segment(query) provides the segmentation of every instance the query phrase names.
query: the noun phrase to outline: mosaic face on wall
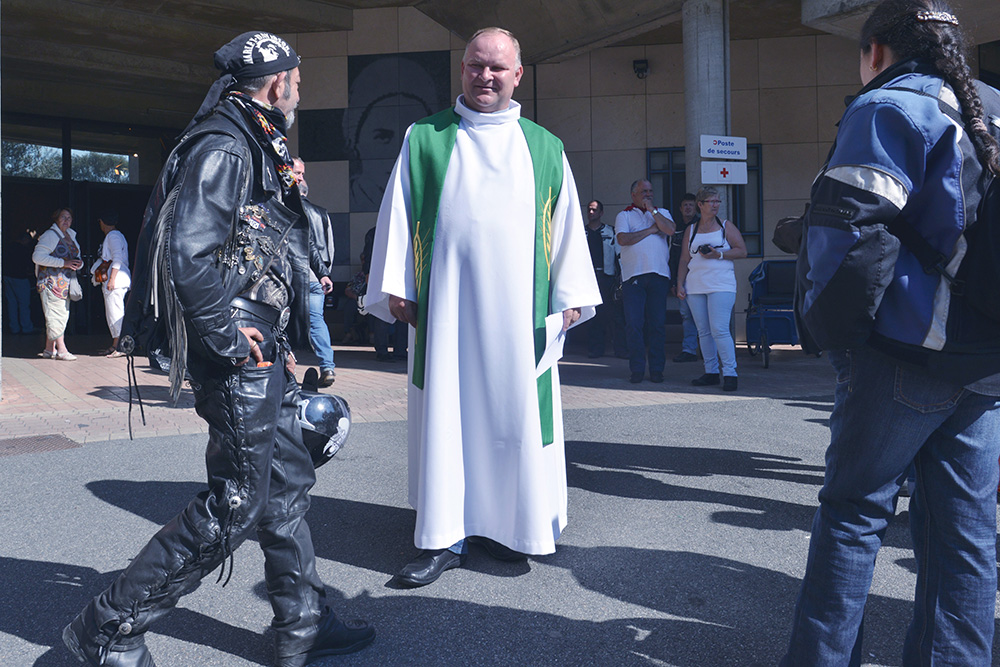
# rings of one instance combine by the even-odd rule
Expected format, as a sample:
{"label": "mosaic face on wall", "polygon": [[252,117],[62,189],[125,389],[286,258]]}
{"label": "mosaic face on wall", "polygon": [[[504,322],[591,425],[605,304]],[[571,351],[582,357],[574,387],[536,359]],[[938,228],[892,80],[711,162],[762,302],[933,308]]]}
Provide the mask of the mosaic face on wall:
{"label": "mosaic face on wall", "polygon": [[451,106],[450,91],[450,55],[448,51],[397,54],[352,56],[348,60],[348,109],[300,110],[299,142],[301,155],[306,162],[348,160],[350,165],[350,212],[377,211],[407,127],[415,121]]}

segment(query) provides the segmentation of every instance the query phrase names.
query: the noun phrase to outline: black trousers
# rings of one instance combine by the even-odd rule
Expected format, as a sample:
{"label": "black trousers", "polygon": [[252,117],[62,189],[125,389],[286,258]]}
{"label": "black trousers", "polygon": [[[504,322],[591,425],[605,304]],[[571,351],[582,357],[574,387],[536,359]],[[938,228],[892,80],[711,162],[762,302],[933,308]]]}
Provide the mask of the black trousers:
{"label": "black trousers", "polygon": [[274,616],[278,656],[306,651],[316,635],[324,608],[325,588],[316,571],[313,544],[305,516],[310,504],[309,491],[315,482],[315,472],[296,417],[299,387],[285,368],[286,351],[279,333],[250,318],[237,324],[257,327],[265,336],[260,349],[273,365],[258,368],[252,360],[242,367],[225,368],[193,355],[189,362],[198,413],[210,426],[206,456],[208,488],[196,496],[177,516],[160,529],[113,584],[86,607],[82,615],[89,638],[103,646],[132,641],[174,606],[180,597],[196,588],[203,577],[224,564],[254,530],[265,557],[265,581]]}
{"label": "black trousers", "polygon": [[600,356],[604,354],[607,340],[610,334],[615,355],[620,356],[627,354],[627,346],[625,338],[625,331],[624,312],[621,302],[613,300],[617,279],[613,276],[609,276],[598,270],[596,276],[603,304],[597,306],[594,318],[583,325],[587,330],[588,351],[591,355]]}

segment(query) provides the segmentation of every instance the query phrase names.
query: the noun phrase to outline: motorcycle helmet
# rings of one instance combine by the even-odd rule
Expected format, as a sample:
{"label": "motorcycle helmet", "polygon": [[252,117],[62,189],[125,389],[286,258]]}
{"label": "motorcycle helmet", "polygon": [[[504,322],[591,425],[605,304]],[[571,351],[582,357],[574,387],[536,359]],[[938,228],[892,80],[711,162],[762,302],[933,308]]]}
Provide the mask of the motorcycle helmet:
{"label": "motorcycle helmet", "polygon": [[346,401],[339,396],[314,392],[301,389],[297,413],[305,444],[317,469],[332,459],[343,445],[349,433],[351,421],[350,409]]}

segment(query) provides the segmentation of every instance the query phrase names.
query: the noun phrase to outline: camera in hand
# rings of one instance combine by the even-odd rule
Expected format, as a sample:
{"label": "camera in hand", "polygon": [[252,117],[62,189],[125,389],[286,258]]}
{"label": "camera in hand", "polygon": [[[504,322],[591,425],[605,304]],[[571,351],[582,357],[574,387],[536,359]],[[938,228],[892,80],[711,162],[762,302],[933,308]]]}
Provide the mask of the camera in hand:
{"label": "camera in hand", "polygon": [[705,255],[712,253],[714,249],[711,245],[707,244],[703,244],[696,249],[700,254]]}

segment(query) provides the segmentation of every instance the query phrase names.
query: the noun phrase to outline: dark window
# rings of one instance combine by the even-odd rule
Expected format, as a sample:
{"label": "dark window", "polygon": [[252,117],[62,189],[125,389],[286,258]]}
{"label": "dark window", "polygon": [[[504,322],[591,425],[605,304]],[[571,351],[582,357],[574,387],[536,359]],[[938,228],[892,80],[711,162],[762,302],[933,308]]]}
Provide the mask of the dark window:
{"label": "dark window", "polygon": [[654,204],[668,209],[676,219],[682,197],[686,192],[686,171],[685,152],[684,148],[671,148],[649,149],[647,157],[647,173],[654,190]]}
{"label": "dark window", "polygon": [[[749,256],[762,256],[762,222],[763,215],[761,145],[748,145],[747,165],[748,177],[747,185],[732,186],[732,218],[744,237]],[[649,149],[647,155],[647,172],[654,189],[654,199],[657,204],[669,209],[676,218],[681,199],[686,192],[696,192],[697,187],[686,188],[686,174],[685,149],[680,147]]]}
{"label": "dark window", "polygon": [[979,79],[991,86],[995,87],[1000,87],[1000,41],[989,42],[978,46]]}

